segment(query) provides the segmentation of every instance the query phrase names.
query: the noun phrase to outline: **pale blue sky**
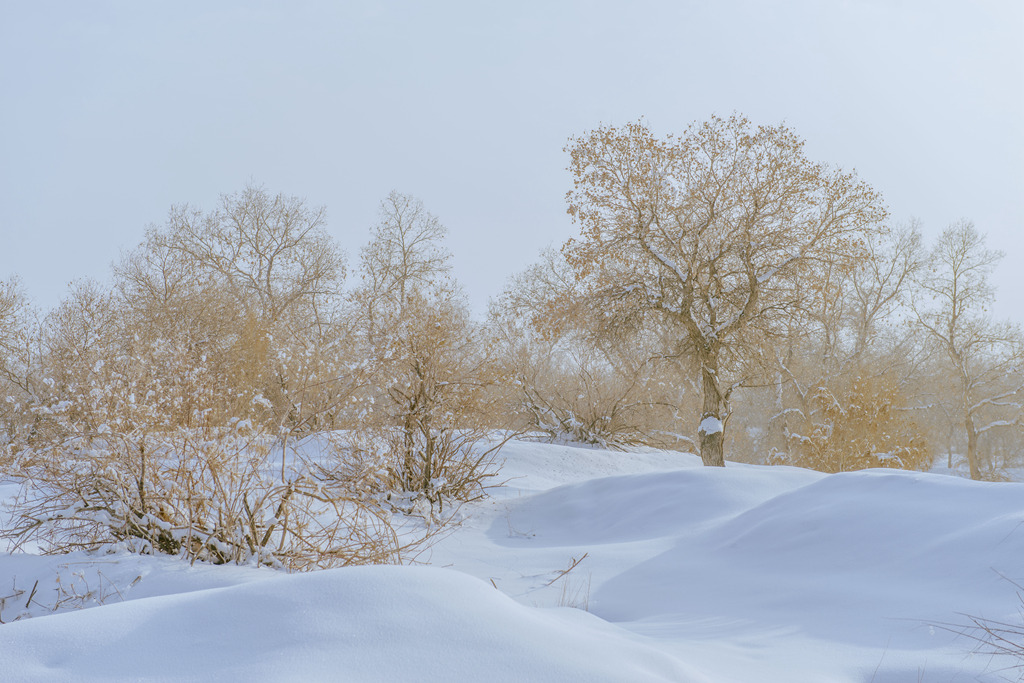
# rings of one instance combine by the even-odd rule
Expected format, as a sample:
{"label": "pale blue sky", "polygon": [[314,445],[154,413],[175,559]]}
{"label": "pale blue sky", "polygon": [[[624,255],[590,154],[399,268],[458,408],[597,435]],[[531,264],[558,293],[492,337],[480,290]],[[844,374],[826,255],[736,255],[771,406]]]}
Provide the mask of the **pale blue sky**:
{"label": "pale blue sky", "polygon": [[812,158],[853,168],[884,194],[896,220],[920,217],[931,235],[959,217],[971,218],[1008,257],[999,271],[1000,313],[1023,321],[1024,243],[1024,3],[1015,0],[954,2],[881,0],[610,2],[174,2],[64,2],[0,0],[0,280],[17,272],[40,306],[54,306],[72,278],[105,276],[121,250],[139,243],[147,223],[161,223],[174,202],[211,208],[219,194],[240,190],[249,179],[328,208],[331,230],[353,258],[376,217],[378,201],[393,189],[419,196],[449,229],[457,272],[477,312],[548,243],[560,243],[576,231],[565,216],[566,139],[602,123],[623,123],[643,116],[659,132],[681,131],[693,120],[739,111],[760,123],[788,122],[805,139]]}

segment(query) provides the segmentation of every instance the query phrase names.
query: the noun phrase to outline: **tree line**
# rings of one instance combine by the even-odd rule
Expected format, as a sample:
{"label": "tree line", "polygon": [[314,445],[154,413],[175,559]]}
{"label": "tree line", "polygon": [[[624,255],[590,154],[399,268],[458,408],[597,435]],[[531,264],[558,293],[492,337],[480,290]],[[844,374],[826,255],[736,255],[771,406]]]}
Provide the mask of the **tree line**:
{"label": "tree line", "polygon": [[[393,192],[381,202],[379,219],[352,266],[326,228],[326,210],[254,185],[224,196],[212,211],[181,204],[114,263],[109,283],[77,281],[54,311],[37,312],[16,278],[0,284],[0,421],[3,471],[25,482],[24,506],[7,538],[64,548],[116,542],[205,559],[321,566],[391,556],[403,547],[388,517],[397,505],[440,513],[448,503],[480,495],[496,450],[512,434],[622,448],[641,445],[698,452],[706,465],[723,466],[726,459],[804,466],[831,472],[873,467],[928,469],[938,453],[964,458],[971,478],[993,478],[1020,462],[1022,338],[1018,326],[991,319],[992,272],[1001,257],[969,221],[956,222],[927,246],[916,223],[892,226],[881,195],[853,173],[807,158],[802,140],[787,126],[758,126],[738,115],[693,124],[678,136],[658,137],[643,123],[601,127],[570,140],[568,209],[580,234],[511,278],[484,320],[474,320],[452,269],[444,225],[412,196]],[[331,435],[330,458],[298,463],[296,443]],[[362,523],[323,525],[326,509]]]}

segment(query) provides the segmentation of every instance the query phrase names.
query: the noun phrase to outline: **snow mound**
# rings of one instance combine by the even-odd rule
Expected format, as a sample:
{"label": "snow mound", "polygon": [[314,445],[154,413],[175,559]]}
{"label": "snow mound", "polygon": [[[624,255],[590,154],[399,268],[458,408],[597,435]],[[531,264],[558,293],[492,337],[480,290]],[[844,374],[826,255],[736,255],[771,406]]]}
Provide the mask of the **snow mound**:
{"label": "snow mound", "polygon": [[439,681],[703,681],[675,658],[586,613],[573,610],[538,610],[524,607],[483,582],[457,572],[417,567],[363,567],[286,576],[228,587],[129,601],[100,608],[16,622],[0,627],[0,658],[4,663],[4,679],[21,681],[250,680]]}
{"label": "snow mound", "polygon": [[879,647],[895,652],[925,652],[950,645],[951,634],[935,631],[929,624],[954,621],[963,613],[1006,619],[1019,607],[1010,580],[1021,582],[1020,558],[1024,556],[1024,485],[979,483],[927,474],[877,470],[828,476],[776,496],[690,536],[680,536],[669,549],[611,578],[595,592],[596,613],[612,622],[672,623],[677,638],[706,637],[709,623],[724,624],[731,637],[792,631],[832,646]]}
{"label": "snow mound", "polygon": [[[690,533],[703,523],[736,515],[791,490],[820,480],[824,474],[793,468],[770,469],[738,466],[727,468],[695,468],[602,478],[561,486],[537,495],[511,507],[509,521],[537,544],[558,545],[580,545],[627,542]],[[497,520],[491,531],[496,539],[507,538],[505,520]]]}
{"label": "snow mound", "polygon": [[603,477],[685,468],[698,468],[702,466],[700,458],[694,454],[671,451],[638,450],[630,451],[612,451],[591,447],[561,445],[524,441],[510,441],[501,451],[502,468],[497,478],[507,484],[507,488],[517,492],[542,491],[564,484],[581,482]]}

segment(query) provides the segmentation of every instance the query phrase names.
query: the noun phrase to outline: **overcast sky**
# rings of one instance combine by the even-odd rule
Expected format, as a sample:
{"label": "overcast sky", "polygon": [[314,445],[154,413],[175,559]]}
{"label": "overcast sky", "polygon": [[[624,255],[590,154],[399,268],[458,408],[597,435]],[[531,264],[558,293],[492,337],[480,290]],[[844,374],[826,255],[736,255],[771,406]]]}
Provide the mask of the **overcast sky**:
{"label": "overcast sky", "polygon": [[930,237],[958,218],[971,218],[1007,256],[998,273],[999,315],[1024,319],[1024,1],[879,0],[594,2],[207,2],[0,1],[0,280],[18,273],[40,307],[51,308],[77,277],[107,278],[110,263],[141,240],[147,224],[162,224],[172,203],[212,209],[219,195],[240,190],[249,180],[328,208],[330,230],[353,259],[376,219],[379,202],[392,189],[415,195],[449,228],[456,270],[477,312],[547,244],[559,244],[576,232],[565,213],[567,139],[603,123],[621,124],[644,116],[657,133],[682,132],[690,122],[738,110],[757,123],[789,123],[806,141],[811,158],[851,169],[883,193],[896,221],[921,218]]}

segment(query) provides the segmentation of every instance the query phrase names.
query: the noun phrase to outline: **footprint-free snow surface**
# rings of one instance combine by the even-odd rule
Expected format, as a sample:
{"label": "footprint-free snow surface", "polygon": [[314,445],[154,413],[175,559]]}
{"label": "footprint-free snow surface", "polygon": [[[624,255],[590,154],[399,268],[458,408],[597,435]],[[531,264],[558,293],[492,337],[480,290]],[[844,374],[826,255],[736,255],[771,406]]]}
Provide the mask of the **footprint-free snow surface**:
{"label": "footprint-free snow surface", "polygon": [[[167,558],[5,555],[0,564],[0,681],[445,681],[538,681],[938,682],[1018,680],[1020,662],[975,652],[976,643],[942,626],[968,623],[967,615],[1021,624],[1016,582],[1024,585],[1024,484],[970,482],[956,477],[880,470],[831,475],[790,468],[742,466],[703,469],[695,456],[663,452],[625,453],[512,441],[503,452],[502,485],[487,500],[461,509],[462,523],[419,558],[431,566],[361,567],[295,575],[236,567],[192,567]],[[22,604],[38,579],[36,604],[71,604],[70,595],[101,596],[102,606],[45,615]]]}

